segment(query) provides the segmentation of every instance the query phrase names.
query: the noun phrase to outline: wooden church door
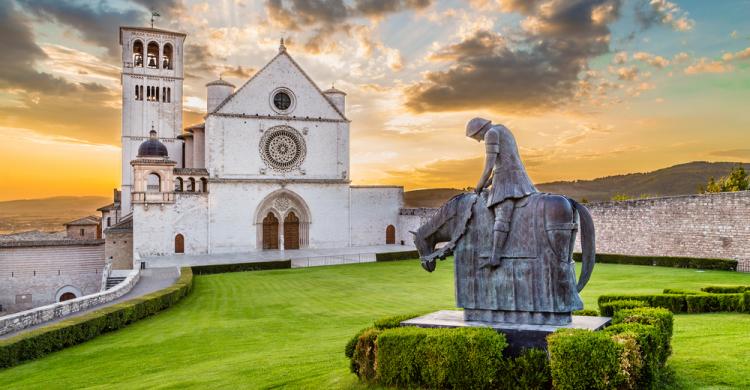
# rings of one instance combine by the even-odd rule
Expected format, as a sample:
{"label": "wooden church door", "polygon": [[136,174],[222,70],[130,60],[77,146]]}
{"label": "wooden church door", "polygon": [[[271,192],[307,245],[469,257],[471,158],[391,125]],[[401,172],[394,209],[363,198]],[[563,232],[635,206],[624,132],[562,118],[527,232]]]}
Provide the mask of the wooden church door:
{"label": "wooden church door", "polygon": [[180,253],[184,253],[184,236],[181,234],[177,234],[175,237],[175,253],[180,254]]}
{"label": "wooden church door", "polygon": [[279,245],[278,228],[279,223],[278,219],[273,215],[275,214],[269,212],[267,216],[263,220],[263,249],[279,249]]}
{"label": "wooden church door", "polygon": [[284,249],[299,249],[299,218],[292,212],[290,212],[284,220]]}
{"label": "wooden church door", "polygon": [[386,229],[386,244],[395,244],[395,227],[392,225],[388,225]]}

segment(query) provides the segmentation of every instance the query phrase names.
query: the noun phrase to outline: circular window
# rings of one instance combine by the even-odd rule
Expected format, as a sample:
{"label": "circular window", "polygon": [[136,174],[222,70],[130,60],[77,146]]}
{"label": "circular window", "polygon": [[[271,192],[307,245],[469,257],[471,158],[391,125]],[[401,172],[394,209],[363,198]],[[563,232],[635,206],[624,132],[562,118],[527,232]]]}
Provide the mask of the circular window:
{"label": "circular window", "polygon": [[288,126],[278,126],[268,130],[261,139],[260,146],[260,152],[263,160],[270,168],[280,171],[290,171],[299,167],[306,155],[305,143],[301,135],[294,129]]}
{"label": "circular window", "polygon": [[270,99],[271,107],[277,112],[281,114],[285,114],[290,112],[294,109],[295,103],[295,98],[293,93],[289,89],[285,88],[278,88],[271,94]]}

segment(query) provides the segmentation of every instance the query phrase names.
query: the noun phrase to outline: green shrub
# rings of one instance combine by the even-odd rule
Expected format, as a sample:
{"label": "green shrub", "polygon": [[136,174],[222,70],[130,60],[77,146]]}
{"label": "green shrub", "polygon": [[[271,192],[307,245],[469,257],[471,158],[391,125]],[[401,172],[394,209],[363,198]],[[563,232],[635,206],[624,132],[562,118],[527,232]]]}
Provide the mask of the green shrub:
{"label": "green shrub", "polygon": [[350,368],[353,373],[357,374],[360,379],[366,382],[374,382],[376,379],[376,341],[380,331],[374,328],[368,328],[361,333],[357,339],[357,343],[350,362]]}
{"label": "green shrub", "polygon": [[405,260],[419,259],[419,255],[418,251],[415,250],[411,251],[392,252],[386,253],[376,253],[376,261],[379,262]]}
{"label": "green shrub", "polygon": [[256,262],[245,263],[225,264],[194,266],[193,265],[192,270],[195,275],[202,275],[222,273],[254,271],[280,269],[287,269],[291,268],[291,260],[280,260],[278,261]]}
{"label": "green shrub", "polygon": [[725,294],[738,293],[742,293],[750,290],[750,286],[708,286],[701,289],[701,291],[709,293]]}
{"label": "green shrub", "polygon": [[383,331],[377,338],[377,376],[380,383],[387,386],[445,388],[488,388],[497,385],[498,371],[502,366],[502,352],[507,345],[504,336],[491,329],[479,328],[430,329],[411,327],[402,327]]}
{"label": "green shrub", "polygon": [[607,294],[599,296],[598,300],[598,304],[602,312],[602,304],[608,302],[626,300],[635,300],[645,302],[647,306],[656,307],[660,307],[668,309],[674,313],[683,313],[687,311],[686,295],[680,294],[644,294],[622,295]]}
{"label": "green shrub", "polygon": [[628,309],[640,307],[647,307],[648,305],[646,302],[638,300],[616,300],[612,301],[604,302],[600,304],[600,309],[602,316],[609,317],[613,316],[617,311],[624,309]]}
{"label": "green shrub", "polygon": [[656,326],[666,340],[671,339],[673,328],[673,313],[663,308],[648,307],[638,308],[619,310],[614,316],[612,320],[613,324],[628,323],[637,323]]}
{"label": "green shrub", "polygon": [[719,312],[725,311],[736,312],[734,311],[740,312],[741,310],[743,294],[715,294],[706,293],[698,295],[690,295],[686,296],[687,310],[688,313],[696,313]]}
{"label": "green shrub", "polygon": [[400,323],[403,321],[418,317],[425,313],[413,313],[411,314],[406,314],[387,317],[380,319],[375,321],[373,325],[376,329],[383,330],[387,329],[401,327]]}
{"label": "green shrub", "polygon": [[600,316],[599,311],[598,311],[594,309],[581,309],[583,310],[579,310],[572,312],[572,315],[585,316]]}
{"label": "green shrub", "polygon": [[742,299],[741,299],[739,311],[742,312],[746,313],[750,313],[750,291],[746,291],[743,295]]}
{"label": "green shrub", "polygon": [[517,390],[534,389],[546,389],[551,388],[552,382],[548,357],[546,351],[541,349],[526,349],[517,357],[504,359],[501,369],[499,371],[499,377],[496,383],[500,384],[500,388]]}
{"label": "green shrub", "polygon": [[689,295],[693,295],[702,294],[705,292],[701,291],[697,291],[684,289],[674,288],[667,288],[663,290],[663,294],[672,294]]}
{"label": "green shrub", "polygon": [[626,379],[620,369],[620,358],[625,349],[623,345],[612,339],[610,334],[603,332],[595,332],[579,329],[560,329],[547,337],[550,360],[550,370],[554,389],[610,389],[619,387]]}
{"label": "green shrub", "polygon": [[[596,263],[605,263],[658,266],[682,268],[690,268],[710,270],[727,270],[736,271],[737,267],[737,261],[730,259],[722,259],[702,258],[680,257],[652,256],[637,256],[614,254],[604,254],[596,253]],[[581,253],[574,253],[573,257],[575,261],[581,262]]]}
{"label": "green shrub", "polygon": [[49,325],[34,329],[0,341],[0,368],[5,368],[13,366],[25,361],[35,359],[56,351],[90,340],[101,334],[119,329],[145,317],[152,315],[172,306],[192,290],[193,276],[190,268],[182,268],[180,277],[174,285],[146,295],[100,309]]}
{"label": "green shrub", "polygon": [[350,359],[352,358],[360,336],[371,328],[364,328],[358,332],[349,340],[345,346],[344,351],[346,357]]}

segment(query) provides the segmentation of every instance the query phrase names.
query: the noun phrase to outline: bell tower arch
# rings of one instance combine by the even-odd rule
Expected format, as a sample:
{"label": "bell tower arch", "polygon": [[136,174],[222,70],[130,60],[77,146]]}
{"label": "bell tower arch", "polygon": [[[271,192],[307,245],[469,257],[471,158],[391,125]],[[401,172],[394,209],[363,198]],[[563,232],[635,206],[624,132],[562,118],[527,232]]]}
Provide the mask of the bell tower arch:
{"label": "bell tower arch", "polygon": [[121,131],[122,153],[122,188],[121,209],[124,216],[131,211],[134,180],[130,162],[136,159],[139,145],[149,138],[149,129],[153,129],[159,134],[159,140],[167,147],[169,155],[179,164],[182,160],[182,142],[176,138],[182,133],[182,92],[184,75],[183,70],[183,60],[185,33],[146,27],[120,27],[119,38],[122,49],[122,70],[121,74],[122,94],[122,126]]}

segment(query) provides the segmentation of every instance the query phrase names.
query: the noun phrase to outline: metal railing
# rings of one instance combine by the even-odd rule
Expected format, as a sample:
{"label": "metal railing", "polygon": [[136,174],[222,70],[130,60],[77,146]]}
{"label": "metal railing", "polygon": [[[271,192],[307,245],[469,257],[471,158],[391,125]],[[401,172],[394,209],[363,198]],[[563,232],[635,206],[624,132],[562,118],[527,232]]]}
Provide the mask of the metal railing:
{"label": "metal railing", "polygon": [[299,268],[336,265],[366,263],[371,263],[376,261],[376,252],[370,253],[358,253],[352,254],[330,255],[313,256],[303,257],[295,257],[291,258],[291,264],[292,268]]}

